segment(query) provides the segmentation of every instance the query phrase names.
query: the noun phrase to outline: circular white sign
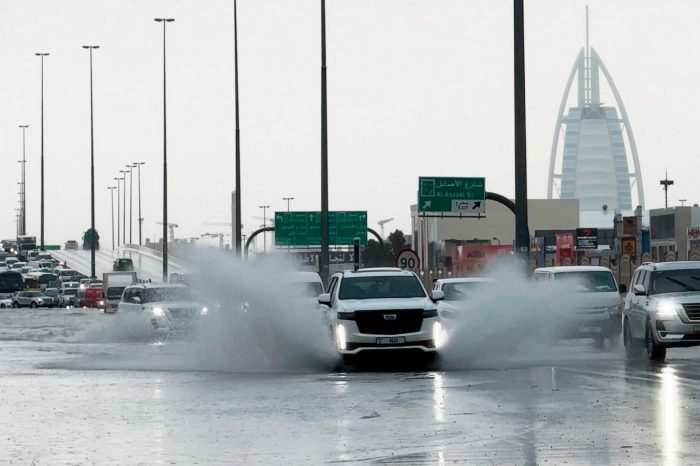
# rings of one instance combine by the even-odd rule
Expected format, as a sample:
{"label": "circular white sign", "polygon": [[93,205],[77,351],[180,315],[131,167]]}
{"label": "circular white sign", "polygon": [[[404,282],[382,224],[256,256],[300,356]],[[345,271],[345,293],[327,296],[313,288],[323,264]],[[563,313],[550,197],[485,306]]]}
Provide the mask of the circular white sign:
{"label": "circular white sign", "polygon": [[402,269],[417,272],[420,270],[420,263],[419,258],[417,254],[414,250],[410,249],[403,249],[396,257],[396,266]]}

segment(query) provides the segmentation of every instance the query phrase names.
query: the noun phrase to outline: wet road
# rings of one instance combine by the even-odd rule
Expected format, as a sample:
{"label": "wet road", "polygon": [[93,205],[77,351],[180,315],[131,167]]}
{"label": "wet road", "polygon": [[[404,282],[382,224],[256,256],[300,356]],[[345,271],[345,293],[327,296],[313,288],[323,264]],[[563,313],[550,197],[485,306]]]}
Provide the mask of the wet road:
{"label": "wet road", "polygon": [[0,312],[0,418],[3,424],[0,439],[0,464],[10,464],[372,464],[697,464],[700,404],[696,398],[700,384],[700,351],[693,349],[671,350],[666,365],[627,364],[619,349],[608,353],[593,348],[584,340],[560,345],[552,351],[557,357],[500,362],[488,367],[432,372],[366,372],[336,373],[327,370],[244,373],[233,370],[203,370],[191,355],[197,347],[145,341],[123,341],[108,330],[113,324],[109,316],[90,310],[9,310]]}

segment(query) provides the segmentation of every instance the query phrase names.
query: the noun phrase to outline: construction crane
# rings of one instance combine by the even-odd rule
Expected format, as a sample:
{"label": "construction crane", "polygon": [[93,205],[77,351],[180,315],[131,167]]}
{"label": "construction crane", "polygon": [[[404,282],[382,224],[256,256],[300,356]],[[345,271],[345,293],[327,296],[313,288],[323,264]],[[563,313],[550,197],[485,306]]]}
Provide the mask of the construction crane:
{"label": "construction crane", "polygon": [[[169,239],[170,241],[174,241],[175,237],[175,233],[174,232],[175,228],[179,228],[179,225],[175,223],[168,223],[167,226],[169,230]],[[163,223],[159,221],[154,222],[159,225],[163,225]]]}
{"label": "construction crane", "polygon": [[381,233],[381,237],[384,238],[384,225],[394,220],[394,218],[390,218],[382,220],[381,220],[377,222],[379,224]]}
{"label": "construction crane", "polygon": [[224,237],[227,236],[231,236],[231,233],[205,233],[200,236],[203,238],[208,237],[215,238],[219,237],[219,245],[220,249],[224,249]]}

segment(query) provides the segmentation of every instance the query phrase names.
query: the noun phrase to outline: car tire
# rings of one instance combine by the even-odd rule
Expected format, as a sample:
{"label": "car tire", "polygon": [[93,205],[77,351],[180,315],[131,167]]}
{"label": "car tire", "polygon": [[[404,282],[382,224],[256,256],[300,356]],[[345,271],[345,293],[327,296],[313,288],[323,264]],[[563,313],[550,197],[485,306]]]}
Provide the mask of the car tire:
{"label": "car tire", "polygon": [[641,350],[640,345],[636,342],[631,333],[629,322],[626,318],[623,325],[623,341],[625,350],[625,354],[627,359],[638,359],[641,355]]}
{"label": "car tire", "polygon": [[0,309],[5,309],[6,307],[7,306],[3,303],[4,304],[0,304]]}
{"label": "car tire", "polygon": [[32,302],[30,305],[30,306],[32,309],[36,309],[38,306],[36,302]]}
{"label": "car tire", "polygon": [[15,308],[19,308],[19,304],[17,302],[13,302],[12,307]]}
{"label": "car tire", "polygon": [[652,329],[651,322],[648,321],[646,326],[645,341],[647,356],[650,361],[657,362],[664,362],[666,355],[666,347],[661,344],[657,343],[654,338]]}

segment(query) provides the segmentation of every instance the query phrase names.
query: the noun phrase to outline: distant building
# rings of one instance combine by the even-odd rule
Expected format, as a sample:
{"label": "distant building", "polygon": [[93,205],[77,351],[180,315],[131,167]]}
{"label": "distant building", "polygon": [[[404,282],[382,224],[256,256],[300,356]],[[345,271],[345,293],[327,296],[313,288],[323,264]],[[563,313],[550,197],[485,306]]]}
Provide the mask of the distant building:
{"label": "distant building", "polygon": [[[587,36],[586,47],[581,49],[570,72],[559,109],[551,148],[547,198],[579,199],[582,226],[593,227],[609,227],[613,212],[617,211],[627,215],[639,204],[644,210],[644,196],[641,170],[635,140],[625,107],[610,74],[595,49],[589,48]],[[617,107],[604,105],[600,99],[601,72],[613,95]],[[567,103],[575,77],[577,78],[577,104],[565,113]],[[559,151],[559,140],[563,129],[563,149]],[[633,202],[632,191],[636,191],[636,198]],[[627,134],[627,148],[623,134]]]}
{"label": "distant building", "polygon": [[[450,243],[495,244],[514,245],[515,216],[508,208],[498,202],[486,200],[486,217],[481,219],[473,218],[457,219],[459,218],[419,217],[416,204],[411,206],[413,247],[417,251],[422,263],[429,267],[435,267],[441,264],[446,256],[446,245]],[[579,201],[575,199],[528,199],[528,214],[529,230],[532,235],[537,230],[574,230],[579,227]]]}
{"label": "distant building", "polygon": [[689,228],[700,227],[700,207],[696,206],[680,206],[650,210],[650,224],[651,252],[655,260],[663,261],[667,252],[676,252],[678,260],[687,260],[689,248],[696,249],[699,245],[697,240],[690,241],[688,234]]}

